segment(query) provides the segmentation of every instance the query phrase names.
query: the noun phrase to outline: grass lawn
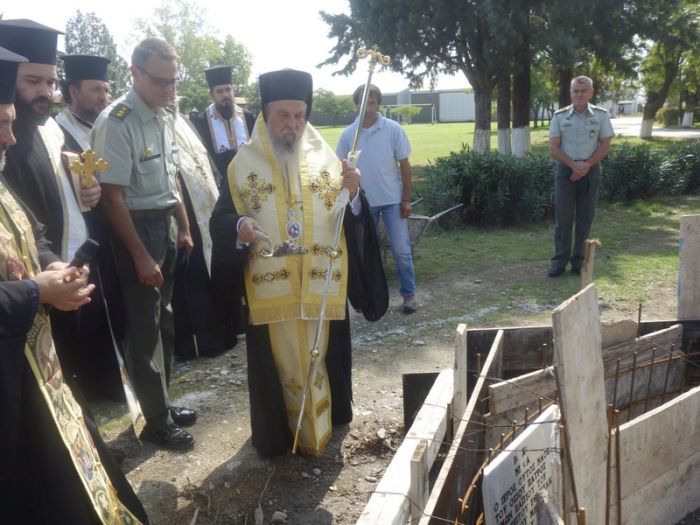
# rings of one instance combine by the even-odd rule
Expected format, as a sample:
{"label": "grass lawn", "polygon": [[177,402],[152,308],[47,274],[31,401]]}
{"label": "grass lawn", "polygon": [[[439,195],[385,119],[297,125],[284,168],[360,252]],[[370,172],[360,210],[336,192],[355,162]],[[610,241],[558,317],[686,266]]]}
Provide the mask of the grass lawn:
{"label": "grass lawn", "polygon": [[[419,289],[434,294],[461,280],[489,285],[488,293],[471,293],[471,298],[445,298],[445,302],[454,302],[454,312],[483,312],[476,321],[481,326],[523,322],[523,317],[535,321],[548,316],[552,308],[578,291],[579,279],[569,278],[552,279],[545,277],[553,246],[553,224],[550,220],[540,224],[505,229],[486,229],[466,226],[448,230],[436,227],[423,236],[416,248],[416,271]],[[660,291],[673,298],[677,280],[680,215],[700,213],[700,196],[660,197],[631,205],[600,203],[591,236],[603,242],[597,251],[595,278],[602,304],[620,304],[653,303]],[[404,126],[413,149],[411,160],[414,170],[415,187],[414,196],[419,196],[424,183],[423,170],[429,162],[473,142],[474,123],[443,123],[439,124],[416,124]],[[646,144],[660,151],[670,150],[678,144],[678,140],[658,138],[647,140],[621,136],[615,138],[615,143]],[[532,151],[547,153],[548,129],[545,125],[531,130]],[[321,133],[331,145],[335,145],[343,128],[320,128]],[[393,296],[398,287],[390,255],[386,267]],[[491,145],[495,147],[497,137],[494,123]],[[444,307],[443,318],[451,316],[451,308]],[[424,213],[418,205],[417,213]]]}
{"label": "grass lawn", "polygon": [[[487,229],[470,227],[443,230],[438,227],[422,237],[414,249],[418,288],[432,295],[445,294],[438,302],[454,304],[454,312],[483,312],[470,319],[470,323],[480,326],[490,326],[520,324],[524,322],[547,322],[551,309],[579,290],[579,278],[568,275],[555,279],[545,277],[553,248],[553,223],[547,222],[520,228]],[[677,282],[680,215],[700,213],[700,196],[696,196],[666,197],[627,206],[616,204],[600,203],[591,234],[603,243],[597,249],[594,276],[602,308],[632,310],[639,302],[654,310],[655,302],[662,296],[673,305]],[[386,266],[392,293],[398,288],[393,262],[390,256]],[[459,289],[459,282],[478,283],[476,293],[445,291],[450,288]],[[675,311],[660,314],[664,317],[674,317]],[[442,317],[453,315],[449,309]]]}

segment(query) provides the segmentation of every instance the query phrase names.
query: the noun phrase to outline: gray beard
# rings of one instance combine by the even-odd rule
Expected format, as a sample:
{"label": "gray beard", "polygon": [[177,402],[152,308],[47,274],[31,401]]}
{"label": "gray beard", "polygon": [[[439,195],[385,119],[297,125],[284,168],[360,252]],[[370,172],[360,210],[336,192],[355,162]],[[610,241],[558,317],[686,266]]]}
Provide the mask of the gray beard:
{"label": "gray beard", "polygon": [[301,147],[301,140],[296,140],[293,144],[288,145],[281,140],[273,136],[269,133],[269,129],[266,129],[279,165],[283,172],[285,171],[285,166],[296,171],[299,165]]}

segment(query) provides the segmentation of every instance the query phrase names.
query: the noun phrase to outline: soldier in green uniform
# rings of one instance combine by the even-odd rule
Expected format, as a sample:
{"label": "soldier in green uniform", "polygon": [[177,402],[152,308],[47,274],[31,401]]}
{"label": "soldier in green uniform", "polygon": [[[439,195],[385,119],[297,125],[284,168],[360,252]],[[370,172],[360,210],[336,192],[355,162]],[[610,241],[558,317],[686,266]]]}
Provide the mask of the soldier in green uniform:
{"label": "soldier in green uniform", "polygon": [[[171,369],[174,343],[174,331],[171,306],[176,245],[192,250],[192,240],[177,181],[177,151],[172,116],[164,109],[174,97],[177,78],[177,54],[173,47],[162,39],[148,38],[141,42],[133,52],[131,70],[134,87],[100,114],[93,127],[91,143],[98,156],[106,160],[110,165],[102,174],[103,202],[111,227],[117,266],[126,312],[126,321],[124,346],[127,368],[146,420],[142,438],[167,448],[182,450],[193,447],[194,438],[180,427],[195,423],[196,415],[192,410],[170,406],[167,389]],[[177,226],[171,221],[174,216]]]}
{"label": "soldier in green uniform", "polygon": [[[570,261],[572,274],[580,274],[584,256],[584,244],[592,225],[601,178],[600,162],[607,155],[614,133],[607,110],[588,103],[594,94],[592,80],[584,75],[572,79],[570,91],[573,104],[556,111],[551,122],[549,132],[549,154],[557,163],[555,170],[555,252],[550,262],[548,277],[559,277],[565,270]],[[575,223],[575,237],[572,250],[572,229]]]}

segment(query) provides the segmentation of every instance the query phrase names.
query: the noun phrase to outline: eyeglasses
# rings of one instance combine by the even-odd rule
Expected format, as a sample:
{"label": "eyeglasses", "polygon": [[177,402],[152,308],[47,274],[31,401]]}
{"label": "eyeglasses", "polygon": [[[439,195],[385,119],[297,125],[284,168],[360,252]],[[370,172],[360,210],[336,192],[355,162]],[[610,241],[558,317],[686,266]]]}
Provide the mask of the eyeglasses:
{"label": "eyeglasses", "polygon": [[180,80],[179,78],[175,78],[171,79],[156,76],[150,73],[143,68],[137,66],[138,70],[147,75],[153,84],[159,87],[164,87],[175,86]]}

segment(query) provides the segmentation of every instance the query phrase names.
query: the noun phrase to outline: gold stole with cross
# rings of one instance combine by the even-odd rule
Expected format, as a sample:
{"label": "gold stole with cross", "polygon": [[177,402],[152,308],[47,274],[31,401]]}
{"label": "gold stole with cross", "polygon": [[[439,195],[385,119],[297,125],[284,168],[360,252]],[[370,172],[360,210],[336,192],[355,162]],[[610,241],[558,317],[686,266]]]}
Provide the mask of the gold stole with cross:
{"label": "gold stole with cross", "polygon": [[[104,524],[139,524],[139,520],[122,504],[101,462],[97,451],[83,419],[83,413],[64,381],[61,368],[53,343],[48,313],[40,305],[26,340],[24,350],[25,356],[41,391],[43,398],[95,511]],[[4,185],[0,182],[0,282],[33,277],[40,269],[31,226],[26,216]]]}
{"label": "gold stole with cross", "polygon": [[[239,214],[254,218],[276,246],[290,237],[290,209],[296,205],[288,201],[300,202],[299,217],[300,234],[297,243],[307,249],[306,253],[281,257],[261,258],[258,246],[253,245],[245,270],[245,278],[251,324],[268,324],[273,356],[283,390],[290,429],[294,430],[298,416],[320,311],[322,292],[335,232],[336,218],[333,214],[334,203],[342,186],[341,164],[334,152],[308,123],[302,139],[302,149],[298,181],[287,181],[274,153],[261,115],[257,120],[250,142],[240,148],[229,167],[228,178],[233,201]],[[339,247],[340,255],[334,262],[328,293],[316,372],[311,382],[300,435],[300,449],[307,454],[321,455],[332,433],[330,392],[325,364],[329,325],[328,321],[345,319],[348,261],[345,240],[342,235]]]}

